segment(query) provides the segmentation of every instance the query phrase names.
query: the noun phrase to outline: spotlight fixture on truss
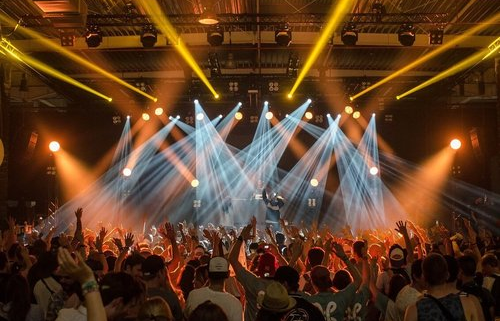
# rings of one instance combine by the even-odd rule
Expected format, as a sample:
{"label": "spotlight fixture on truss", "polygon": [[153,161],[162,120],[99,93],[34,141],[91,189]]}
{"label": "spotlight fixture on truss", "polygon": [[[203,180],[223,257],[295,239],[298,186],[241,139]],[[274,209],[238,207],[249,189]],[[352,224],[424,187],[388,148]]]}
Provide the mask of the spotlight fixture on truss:
{"label": "spotlight fixture on truss", "polygon": [[207,42],[212,46],[220,46],[224,41],[224,32],[223,28],[219,25],[214,25],[209,28],[207,32]]}
{"label": "spotlight fixture on truss", "polygon": [[280,24],[275,31],[275,40],[278,45],[283,46],[289,46],[292,40],[292,33],[287,23],[283,23],[285,24]]}
{"label": "spotlight fixture on truss", "polygon": [[432,45],[442,45],[443,43],[444,34],[444,30],[441,28],[437,29],[434,29],[430,31],[429,36],[429,44]]}
{"label": "spotlight fixture on truss", "polygon": [[70,47],[74,46],[76,36],[75,36],[74,32],[70,31],[61,31],[60,34],[60,42],[62,47]]}
{"label": "spotlight fixture on truss", "polygon": [[376,0],[372,5],[372,13],[375,14],[375,18],[376,22],[380,22],[382,20],[382,16],[386,14],[386,10],[385,6],[380,0]]}
{"label": "spotlight fixture on truss", "polygon": [[215,12],[214,12],[210,9],[205,7],[202,14],[201,13],[200,17],[198,21],[200,24],[209,25],[215,25],[219,23],[218,17],[217,16]]}
{"label": "spotlight fixture on truss", "polygon": [[148,48],[154,47],[157,41],[157,31],[153,24],[148,24],[143,27],[140,38],[143,47]]}
{"label": "spotlight fixture on truss", "polygon": [[356,30],[356,26],[354,23],[350,22],[346,24],[345,24],[341,32],[341,39],[344,44],[345,45],[352,46],[356,45],[356,44],[358,40],[358,31]]}
{"label": "spotlight fixture on truss", "polygon": [[94,24],[90,25],[87,25],[87,27],[86,31],[84,35],[86,43],[89,48],[93,48],[98,47],[101,43],[103,38],[102,36],[102,32],[99,26]]}
{"label": "spotlight fixture on truss", "polygon": [[402,24],[399,29],[398,32],[398,41],[404,46],[411,46],[414,44],[415,40],[415,33],[413,25],[408,23],[406,24]]}

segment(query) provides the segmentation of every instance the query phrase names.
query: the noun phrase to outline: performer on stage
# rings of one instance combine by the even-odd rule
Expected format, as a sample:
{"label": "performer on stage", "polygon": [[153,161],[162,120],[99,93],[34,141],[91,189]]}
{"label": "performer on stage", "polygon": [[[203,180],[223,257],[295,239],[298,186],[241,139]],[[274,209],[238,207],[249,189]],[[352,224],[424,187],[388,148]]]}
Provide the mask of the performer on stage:
{"label": "performer on stage", "polygon": [[269,224],[273,225],[274,231],[279,231],[280,208],[284,206],[284,201],[283,197],[277,195],[277,193],[272,193],[270,199],[268,199],[267,194],[265,189],[263,189],[262,196],[267,208],[266,211],[266,216],[265,221],[267,226]]}

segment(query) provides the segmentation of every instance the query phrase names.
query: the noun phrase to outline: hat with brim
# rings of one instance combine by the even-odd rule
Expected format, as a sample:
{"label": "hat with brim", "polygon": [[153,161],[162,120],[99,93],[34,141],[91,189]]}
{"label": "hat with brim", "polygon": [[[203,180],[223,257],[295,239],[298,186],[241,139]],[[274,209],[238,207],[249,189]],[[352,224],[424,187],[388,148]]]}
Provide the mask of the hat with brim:
{"label": "hat with brim", "polygon": [[296,304],[296,300],[288,295],[287,291],[285,287],[279,283],[272,281],[266,288],[265,293],[259,293],[257,298],[257,302],[262,309],[273,312],[284,312],[289,310],[293,308]]}

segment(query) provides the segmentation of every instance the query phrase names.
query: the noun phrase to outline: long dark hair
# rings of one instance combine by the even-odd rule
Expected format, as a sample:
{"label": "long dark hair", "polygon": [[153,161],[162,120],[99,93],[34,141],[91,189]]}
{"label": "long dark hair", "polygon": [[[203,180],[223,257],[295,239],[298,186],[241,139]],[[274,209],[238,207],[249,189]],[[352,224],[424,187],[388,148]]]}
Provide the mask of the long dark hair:
{"label": "long dark hair", "polygon": [[22,275],[18,274],[13,274],[9,279],[7,284],[6,295],[6,300],[10,305],[10,309],[8,312],[8,317],[9,321],[25,321],[27,315],[30,309],[31,304],[30,295],[30,291],[28,283],[26,279]]}

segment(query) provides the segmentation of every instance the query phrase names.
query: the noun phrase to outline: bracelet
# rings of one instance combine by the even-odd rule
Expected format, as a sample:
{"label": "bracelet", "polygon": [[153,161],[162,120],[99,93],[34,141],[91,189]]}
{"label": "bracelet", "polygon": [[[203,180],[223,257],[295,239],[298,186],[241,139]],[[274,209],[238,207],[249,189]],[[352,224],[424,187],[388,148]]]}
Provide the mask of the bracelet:
{"label": "bracelet", "polygon": [[81,287],[83,296],[84,296],[89,293],[99,291],[99,286],[96,280],[92,280],[84,283]]}

